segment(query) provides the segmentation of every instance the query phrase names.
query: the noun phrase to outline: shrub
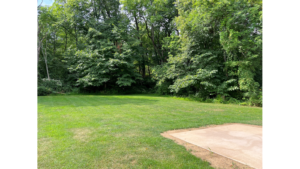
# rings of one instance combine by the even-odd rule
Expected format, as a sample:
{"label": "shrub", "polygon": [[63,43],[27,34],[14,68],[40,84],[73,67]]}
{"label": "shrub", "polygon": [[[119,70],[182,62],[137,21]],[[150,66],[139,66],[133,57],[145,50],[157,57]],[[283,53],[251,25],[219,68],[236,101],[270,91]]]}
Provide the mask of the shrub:
{"label": "shrub", "polygon": [[47,88],[43,86],[39,86],[41,87],[38,87],[38,96],[45,96],[51,94],[52,92],[51,88]]}
{"label": "shrub", "polygon": [[240,101],[236,99],[231,97],[230,99],[229,97],[228,103],[235,104],[239,104],[240,102]]}
{"label": "shrub", "polygon": [[243,103],[239,103],[241,104],[239,105],[246,106],[250,104],[246,102],[242,102]]}
{"label": "shrub", "polygon": [[208,103],[213,103],[213,99],[210,99],[208,98],[203,102]]}
{"label": "shrub", "polygon": [[79,94],[80,90],[79,88],[72,88],[70,91],[71,94]]}
{"label": "shrub", "polygon": [[162,95],[166,95],[170,94],[170,88],[169,90],[170,83],[165,82],[161,84],[156,86],[156,93]]}
{"label": "shrub", "polygon": [[213,100],[214,103],[226,103],[226,102],[225,98],[220,95],[216,95],[218,96],[214,99]]}
{"label": "shrub", "polygon": [[42,81],[40,85],[41,86],[43,86],[47,88],[51,88],[53,92],[54,91],[59,92],[63,89],[62,84],[63,83],[59,80],[49,79],[51,80],[47,79],[42,79]]}
{"label": "shrub", "polygon": [[[51,93],[55,94],[68,93],[72,93],[77,94],[79,93],[79,89],[77,88],[73,89],[73,88],[70,84],[64,83],[63,85],[62,81],[53,79],[41,79],[38,84],[40,88],[41,87],[46,88],[51,90]],[[43,90],[45,89],[40,89]]]}

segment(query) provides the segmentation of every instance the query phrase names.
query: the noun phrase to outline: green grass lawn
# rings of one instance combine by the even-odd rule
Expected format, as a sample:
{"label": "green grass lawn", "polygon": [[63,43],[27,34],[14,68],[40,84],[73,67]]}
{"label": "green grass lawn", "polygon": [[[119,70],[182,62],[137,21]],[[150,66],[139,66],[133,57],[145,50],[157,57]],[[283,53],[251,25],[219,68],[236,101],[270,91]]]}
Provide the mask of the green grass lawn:
{"label": "green grass lawn", "polygon": [[72,169],[79,168],[168,168],[211,168],[208,162],[205,162],[189,153],[184,147],[177,144],[171,140],[163,137],[159,134],[168,130],[187,128],[193,128],[212,124],[239,123],[262,125],[262,108],[252,107],[245,107],[236,105],[222,104],[201,103],[194,101],[188,101],[167,97],[140,95],[112,96],[87,95],[69,96],[48,96],[38,97],[38,168],[68,168]]}

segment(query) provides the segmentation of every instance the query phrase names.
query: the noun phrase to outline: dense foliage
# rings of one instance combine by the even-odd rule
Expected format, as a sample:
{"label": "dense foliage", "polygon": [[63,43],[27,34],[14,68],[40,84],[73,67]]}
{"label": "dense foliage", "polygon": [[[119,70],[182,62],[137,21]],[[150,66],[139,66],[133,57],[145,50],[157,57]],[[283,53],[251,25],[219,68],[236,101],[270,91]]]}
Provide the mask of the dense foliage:
{"label": "dense foliage", "polygon": [[158,94],[169,94],[181,96],[189,96],[208,100],[212,98],[227,100],[244,100],[253,105],[262,106],[262,0],[256,0],[124,0],[93,0],[89,1],[81,0],[57,0],[50,6],[38,6],[38,66],[39,92],[47,88],[45,81],[60,80],[62,84],[60,88],[49,87],[54,92],[66,92],[75,89],[84,92],[104,92],[111,91],[115,94],[120,93],[148,92],[156,90]]}

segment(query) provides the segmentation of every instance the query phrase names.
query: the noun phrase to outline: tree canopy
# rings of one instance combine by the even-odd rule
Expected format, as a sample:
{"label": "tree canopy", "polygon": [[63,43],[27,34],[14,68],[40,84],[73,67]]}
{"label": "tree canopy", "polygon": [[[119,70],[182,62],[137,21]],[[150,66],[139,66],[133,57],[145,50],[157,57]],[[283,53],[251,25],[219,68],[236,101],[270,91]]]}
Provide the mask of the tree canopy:
{"label": "tree canopy", "polygon": [[262,0],[256,0],[123,0],[92,0],[88,1],[82,0],[57,0],[50,6],[38,6],[38,38],[37,42],[38,62],[38,77],[40,86],[52,80],[59,80],[65,88],[64,90],[77,88],[81,91],[97,92],[102,91],[115,91],[115,93],[152,92],[184,96],[192,96],[206,99],[217,97],[249,100],[255,105],[261,105],[262,71]]}

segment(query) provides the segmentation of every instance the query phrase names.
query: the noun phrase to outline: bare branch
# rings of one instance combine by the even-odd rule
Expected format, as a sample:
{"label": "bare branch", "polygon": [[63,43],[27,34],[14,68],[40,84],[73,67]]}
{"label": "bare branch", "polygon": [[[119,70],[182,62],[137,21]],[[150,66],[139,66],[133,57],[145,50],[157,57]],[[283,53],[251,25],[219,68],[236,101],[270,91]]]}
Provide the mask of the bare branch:
{"label": "bare branch", "polygon": [[43,1],[43,0],[42,1],[41,3],[38,7],[38,8],[42,5]]}

